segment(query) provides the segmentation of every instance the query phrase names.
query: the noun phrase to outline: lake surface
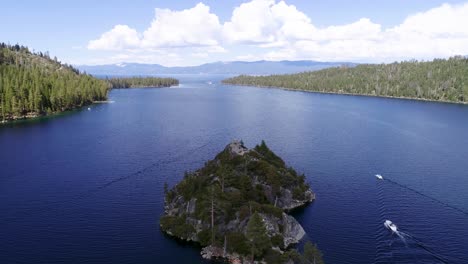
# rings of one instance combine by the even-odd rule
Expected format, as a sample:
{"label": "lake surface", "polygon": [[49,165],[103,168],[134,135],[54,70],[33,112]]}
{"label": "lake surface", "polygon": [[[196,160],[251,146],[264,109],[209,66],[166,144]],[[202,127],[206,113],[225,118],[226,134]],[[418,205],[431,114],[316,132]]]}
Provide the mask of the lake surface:
{"label": "lake surface", "polygon": [[[0,126],[0,263],[202,263],[198,248],[178,243],[164,236],[158,228],[158,220],[163,211],[163,186],[166,181],[171,187],[182,178],[185,171],[197,169],[223,149],[232,139],[242,139],[250,148],[264,139],[272,149],[299,172],[305,173],[318,198],[313,204],[295,215],[311,239],[323,251],[326,263],[468,263],[468,106],[366,97],[319,94],[269,89],[219,85],[222,76],[178,76],[182,85],[176,88],[113,90],[109,98],[115,103],[92,105],[90,111],[85,109],[57,117]],[[400,236],[392,233],[382,225],[386,219],[392,220],[401,230]],[[384,180],[377,180],[374,174],[383,174]]]}

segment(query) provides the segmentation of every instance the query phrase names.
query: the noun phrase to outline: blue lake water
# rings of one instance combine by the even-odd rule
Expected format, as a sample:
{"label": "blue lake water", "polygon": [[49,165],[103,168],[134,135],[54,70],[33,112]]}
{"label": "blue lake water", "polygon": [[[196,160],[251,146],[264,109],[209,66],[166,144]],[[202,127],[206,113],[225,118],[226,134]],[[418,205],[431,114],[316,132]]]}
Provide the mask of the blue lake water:
{"label": "blue lake water", "polygon": [[[295,214],[310,238],[323,252],[326,263],[468,263],[468,107],[459,105],[364,97],[318,94],[248,87],[223,86],[218,83],[224,76],[178,76],[182,86],[174,88],[114,90],[109,94],[114,103],[93,105],[90,111],[85,109],[57,117],[0,126],[0,263],[202,263],[198,249],[167,238],[159,231],[158,220],[163,211],[163,182],[172,186],[182,178],[185,171],[198,169],[233,139],[241,139],[251,147],[263,140],[290,165],[305,174],[318,198],[313,204]],[[402,232],[399,236],[386,229],[383,224],[386,219],[392,220]],[[377,180],[374,174],[382,174],[385,180]]]}

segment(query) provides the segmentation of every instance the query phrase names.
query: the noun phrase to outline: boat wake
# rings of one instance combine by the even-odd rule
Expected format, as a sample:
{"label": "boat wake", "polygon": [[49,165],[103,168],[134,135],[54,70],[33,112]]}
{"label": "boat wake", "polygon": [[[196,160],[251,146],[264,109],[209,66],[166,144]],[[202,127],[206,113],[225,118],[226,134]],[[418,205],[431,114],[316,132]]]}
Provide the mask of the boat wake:
{"label": "boat wake", "polygon": [[407,248],[408,246],[407,239],[405,238],[413,238],[410,235],[398,229],[398,227],[392,221],[388,220],[387,219],[384,223],[384,226],[394,234],[398,236],[403,243],[404,243]]}
{"label": "boat wake", "polygon": [[[224,130],[220,130],[209,135],[207,140],[203,143],[191,149],[186,152],[168,159],[161,159],[139,170],[132,173],[115,178],[98,186],[87,191],[75,197],[74,199],[79,199],[84,198],[100,191],[115,184],[137,176],[141,175],[150,170],[166,165],[178,162],[188,157],[192,156],[208,146],[213,144],[214,138],[218,136],[224,136],[227,134]],[[241,126],[236,126],[231,129],[231,131],[241,128]]]}
{"label": "boat wake", "polygon": [[[405,230],[403,226],[398,226],[396,222],[392,221],[390,217],[403,217],[407,215],[405,212],[410,209],[404,203],[401,214],[398,205],[395,201],[403,201],[394,197],[398,190],[389,187],[394,186],[398,188],[403,188],[413,193],[417,196],[423,196],[444,205],[447,210],[456,209],[457,212],[463,211],[462,220],[466,215],[464,211],[437,200],[411,188],[397,183],[386,177],[381,179],[376,176],[379,180],[375,181],[376,187],[377,203],[377,207],[380,213],[381,222],[376,223],[376,250],[375,263],[435,263],[467,263],[457,257],[439,252],[437,244],[432,241],[428,243]],[[415,224],[423,219],[414,219]],[[392,185],[384,184],[387,182],[392,183]],[[419,226],[413,224],[409,226]]]}
{"label": "boat wake", "polygon": [[424,243],[413,236],[398,229],[398,228],[392,221],[388,220],[384,221],[384,226],[394,234],[398,236],[403,243],[404,243],[407,248],[408,244],[407,239],[411,240],[411,243],[422,249],[433,257],[439,261],[443,263],[449,263],[447,259],[439,254],[437,253],[428,246],[424,244]]}
{"label": "boat wake", "polygon": [[449,204],[447,203],[430,196],[426,194],[414,189],[410,187],[399,183],[387,178],[384,179],[381,179],[387,182],[388,182],[411,191],[419,195],[429,199],[442,205],[457,211],[467,216],[468,216],[468,211],[465,211],[465,210]]}

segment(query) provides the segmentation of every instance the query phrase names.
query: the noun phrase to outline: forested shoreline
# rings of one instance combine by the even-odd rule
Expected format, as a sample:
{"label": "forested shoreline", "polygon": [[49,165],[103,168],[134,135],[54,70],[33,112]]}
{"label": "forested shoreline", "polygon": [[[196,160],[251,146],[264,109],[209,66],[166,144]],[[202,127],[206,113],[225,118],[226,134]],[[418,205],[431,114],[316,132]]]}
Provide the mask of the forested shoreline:
{"label": "forested shoreline", "polygon": [[174,78],[147,77],[118,77],[116,78],[111,78],[106,80],[110,83],[111,88],[115,89],[124,88],[147,88],[152,87],[156,88],[173,86],[179,84],[178,80]]}
{"label": "forested shoreline", "polygon": [[346,94],[404,98],[412,99],[461,103],[468,103],[468,58],[459,56],[448,59],[437,59],[426,62],[410,61],[388,64],[362,64],[355,67],[336,67],[318,71],[284,75],[256,76],[243,75],[223,80],[225,84],[266,87],[274,87],[313,92]]}
{"label": "forested shoreline", "polygon": [[103,80],[84,73],[70,65],[62,63],[55,57],[51,58],[48,52],[32,52],[25,46],[0,43],[0,122],[4,123],[11,120],[30,118],[52,114],[83,107],[97,101],[107,100],[108,90],[115,88],[156,87],[167,87],[180,84],[178,80],[173,78],[145,77],[113,78]]}
{"label": "forested shoreline", "polygon": [[71,65],[63,64],[55,58],[51,59],[48,53],[36,52],[31,52],[27,47],[18,45],[9,45],[4,43],[0,43],[0,122],[5,122],[11,120],[41,116],[73,109],[88,105],[96,101],[106,100],[108,91],[110,87],[108,82],[98,79],[86,74],[81,73]]}

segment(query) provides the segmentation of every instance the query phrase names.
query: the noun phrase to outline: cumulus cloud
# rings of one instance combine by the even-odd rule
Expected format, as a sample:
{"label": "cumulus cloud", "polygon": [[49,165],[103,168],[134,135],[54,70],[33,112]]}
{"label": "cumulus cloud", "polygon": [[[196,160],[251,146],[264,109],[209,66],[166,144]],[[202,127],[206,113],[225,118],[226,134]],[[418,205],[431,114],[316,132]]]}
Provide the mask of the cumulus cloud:
{"label": "cumulus cloud", "polygon": [[315,31],[317,32],[308,39],[325,41],[338,40],[378,40],[382,39],[381,32],[382,34],[381,25],[374,23],[368,18],[363,18],[353,23],[349,24],[336,26],[332,26],[322,29]]}
{"label": "cumulus cloud", "polygon": [[443,4],[442,6],[431,9],[427,11],[408,16],[400,25],[387,29],[383,34],[386,40],[379,43],[384,55],[388,57],[432,57],[444,57],[456,55],[468,55],[468,15],[468,3],[460,5],[455,5]]}
{"label": "cumulus cloud", "polygon": [[431,9],[425,12],[418,13],[410,16],[403,21],[403,23],[391,29],[390,31],[399,34],[412,34],[421,35],[438,38],[459,37],[468,37],[468,31],[467,27],[468,23],[468,3],[461,5],[456,5],[444,4],[439,7]]}
{"label": "cumulus cloud", "polygon": [[275,41],[276,21],[274,16],[272,15],[270,7],[274,2],[274,0],[254,0],[248,3],[244,3],[234,9],[231,19],[231,21],[225,23],[224,28],[223,37],[230,42],[253,43],[263,43]]}
{"label": "cumulus cloud", "polygon": [[155,17],[150,27],[143,33],[142,47],[172,47],[195,46],[212,46],[218,44],[218,37],[221,27],[218,17],[214,14],[210,13],[210,8],[202,3],[199,3],[193,8],[180,11],[172,11],[168,9],[160,9],[156,8]]}
{"label": "cumulus cloud", "polygon": [[[343,25],[334,25],[320,28],[315,26],[310,18],[293,6],[281,1],[277,3],[273,0],[254,0],[236,8],[230,21],[224,24],[224,35],[228,41],[244,44],[255,44],[259,47],[276,49],[264,52],[264,58],[273,60],[292,59],[339,60],[374,61],[387,61],[416,58],[421,59],[430,59],[436,57],[446,57],[459,54],[468,55],[468,3],[457,5],[444,4],[435,8],[409,16],[400,24],[386,29],[367,18],[362,18],[352,23]],[[248,16],[256,15],[256,19],[251,26]]]}
{"label": "cumulus cloud", "polygon": [[193,8],[180,11],[172,11],[168,9],[155,8],[155,17],[149,28],[140,34],[135,30],[126,25],[117,25],[111,30],[105,33],[98,39],[89,42],[88,48],[94,50],[120,50],[136,48],[145,49],[177,47],[208,46],[214,46],[218,45],[218,41],[221,30],[221,25],[218,18],[215,14],[210,13],[210,8],[202,3],[199,3]]}
{"label": "cumulus cloud", "polygon": [[95,50],[120,50],[126,48],[131,48],[138,47],[140,43],[138,32],[134,29],[133,29],[126,25],[116,25],[113,29],[109,31],[104,33],[99,39],[93,40],[88,43],[88,49]]}
{"label": "cumulus cloud", "polygon": [[283,1],[275,4],[275,0],[253,0],[250,2],[244,3],[234,9],[231,20],[225,23],[223,27],[223,36],[226,41],[233,43],[240,43],[253,44],[258,43],[265,47],[272,47],[284,44],[285,40],[308,38],[315,31],[315,27],[311,23],[310,19],[305,14],[301,12],[293,5],[288,5]]}
{"label": "cumulus cloud", "polygon": [[[468,53],[468,3],[457,5],[444,4],[429,10],[408,16],[404,21],[397,25],[385,28],[381,25],[365,17],[349,24],[318,27],[314,24],[312,19],[293,5],[288,4],[284,1],[270,0],[252,0],[235,7],[229,20],[221,23],[217,15],[212,13],[207,5],[200,3],[189,9],[177,11],[166,9],[155,9],[155,16],[148,28],[141,33],[126,25],[117,25],[111,30],[102,34],[99,38],[88,43],[88,49],[97,50],[119,50],[129,52],[135,49],[155,53],[162,50],[167,53],[172,49],[190,49],[191,57],[210,58],[207,54],[224,53],[227,61],[237,58],[254,58],[274,60],[293,59],[337,60],[382,62],[405,59],[428,59],[436,57],[446,57],[459,54],[464,55]],[[226,50],[224,46],[229,46],[235,53]],[[241,54],[245,47],[246,54]]]}

